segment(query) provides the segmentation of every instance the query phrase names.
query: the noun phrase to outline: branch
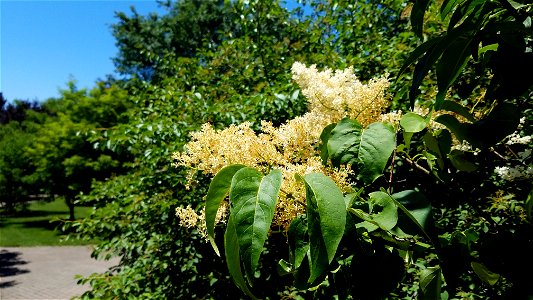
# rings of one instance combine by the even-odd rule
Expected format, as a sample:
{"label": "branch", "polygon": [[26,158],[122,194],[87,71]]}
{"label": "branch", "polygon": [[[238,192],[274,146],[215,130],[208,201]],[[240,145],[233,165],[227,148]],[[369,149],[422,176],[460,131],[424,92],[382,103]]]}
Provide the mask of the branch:
{"label": "branch", "polygon": [[431,175],[431,172],[425,168],[420,165],[416,162],[406,157],[405,156],[406,161],[421,171],[428,175]]}

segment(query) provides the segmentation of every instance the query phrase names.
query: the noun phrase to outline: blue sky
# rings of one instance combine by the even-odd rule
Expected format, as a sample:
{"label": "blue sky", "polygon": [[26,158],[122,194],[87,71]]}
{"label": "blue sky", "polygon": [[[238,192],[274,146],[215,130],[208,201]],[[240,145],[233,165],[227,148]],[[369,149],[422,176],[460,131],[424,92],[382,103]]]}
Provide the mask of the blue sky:
{"label": "blue sky", "polygon": [[98,78],[103,78],[115,70],[111,59],[117,52],[109,25],[115,23],[114,11],[130,12],[129,7],[133,5],[141,15],[151,12],[164,12],[157,5],[156,0],[89,1],[44,1],[0,0],[0,90],[8,101],[18,99],[42,101],[50,97],[57,97],[59,88],[65,88],[68,80],[72,78],[76,80],[78,88],[91,88]]}

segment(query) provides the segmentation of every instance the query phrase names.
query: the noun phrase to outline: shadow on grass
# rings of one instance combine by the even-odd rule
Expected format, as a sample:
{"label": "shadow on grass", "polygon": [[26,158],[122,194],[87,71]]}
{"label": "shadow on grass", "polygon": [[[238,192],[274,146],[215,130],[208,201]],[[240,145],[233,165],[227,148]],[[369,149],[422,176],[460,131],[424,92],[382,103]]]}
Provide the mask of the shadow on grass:
{"label": "shadow on grass", "polygon": [[10,214],[5,213],[2,217],[6,218],[17,218],[36,217],[51,217],[61,215],[68,215],[69,213],[68,211],[62,210],[57,210],[53,211],[49,210],[24,210],[22,211],[18,211],[14,213],[10,213]]}
{"label": "shadow on grass", "polygon": [[24,265],[28,263],[20,258],[21,252],[11,251],[4,249],[0,251],[0,277],[4,279],[0,283],[0,288],[5,288],[13,286],[17,284],[16,280],[5,281],[5,278],[21,274],[27,273],[30,271],[22,268],[21,270],[20,265]]}
{"label": "shadow on grass", "polygon": [[0,228],[2,228],[10,226],[19,226],[25,228],[40,228],[46,230],[54,231],[60,224],[60,222],[59,221],[55,221],[51,222],[49,219],[39,220],[22,220],[18,221],[14,218],[13,218],[9,220],[4,220],[0,222]]}

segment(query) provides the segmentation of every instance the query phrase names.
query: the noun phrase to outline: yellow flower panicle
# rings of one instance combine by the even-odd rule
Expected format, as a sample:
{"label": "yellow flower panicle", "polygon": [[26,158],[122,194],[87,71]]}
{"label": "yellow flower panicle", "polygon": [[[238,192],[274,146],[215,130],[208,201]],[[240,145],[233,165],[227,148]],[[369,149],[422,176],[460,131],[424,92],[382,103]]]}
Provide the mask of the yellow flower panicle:
{"label": "yellow flower panicle", "polygon": [[[279,168],[284,175],[273,224],[286,228],[294,218],[305,212],[305,187],[295,179],[295,174],[304,175],[316,172],[321,172],[331,177],[345,193],[351,191],[350,172],[348,168],[336,169],[325,167],[320,160],[318,149],[321,133],[324,127],[345,117],[356,119],[365,126],[373,122],[380,121],[381,114],[390,104],[384,93],[389,84],[386,78],[372,80],[366,85],[361,83],[353,73],[353,68],[334,72],[329,69],[318,71],[314,65],[309,68],[298,62],[292,66],[293,78],[300,86],[309,103],[309,112],[286,122],[278,127],[274,127],[270,122],[262,121],[260,133],[253,132],[249,122],[230,126],[222,130],[216,130],[209,124],[203,124],[201,131],[193,133],[183,153],[174,153],[173,157],[177,165],[191,168],[190,180],[197,169],[214,176],[224,166],[234,164],[243,164],[266,172],[272,168]],[[186,209],[181,209],[178,213],[181,223],[185,226],[201,221],[201,215],[195,216]],[[191,220],[181,221],[188,216]]]}
{"label": "yellow flower panicle", "polygon": [[[198,231],[202,237],[204,237],[207,241],[207,230],[205,218],[205,207],[201,210],[199,214],[189,205],[185,208],[181,207],[176,208],[176,215],[180,221],[180,226],[184,227],[191,228],[195,227]],[[215,219],[215,224],[224,223],[226,219],[227,214],[229,210],[229,206],[227,202],[222,202],[217,212]]]}

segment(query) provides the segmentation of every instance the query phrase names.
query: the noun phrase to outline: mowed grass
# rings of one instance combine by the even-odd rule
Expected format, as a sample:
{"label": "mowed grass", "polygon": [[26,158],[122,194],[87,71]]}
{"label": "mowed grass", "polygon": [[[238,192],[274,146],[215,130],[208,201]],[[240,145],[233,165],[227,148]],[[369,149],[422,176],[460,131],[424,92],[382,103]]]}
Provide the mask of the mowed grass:
{"label": "mowed grass", "polygon": [[[38,201],[29,204],[28,210],[16,213],[15,215],[6,217],[2,215],[0,221],[0,246],[8,247],[29,246],[50,246],[73,245],[82,245],[91,244],[93,241],[84,241],[75,239],[71,239],[61,242],[61,237],[63,234],[58,227],[60,223],[59,221],[51,222],[54,218],[68,219],[69,213],[68,208],[63,199],[58,199],[52,202],[42,202]],[[89,215],[92,208],[88,207],[75,207],[75,218],[82,218]],[[0,211],[0,214],[4,213]]]}

